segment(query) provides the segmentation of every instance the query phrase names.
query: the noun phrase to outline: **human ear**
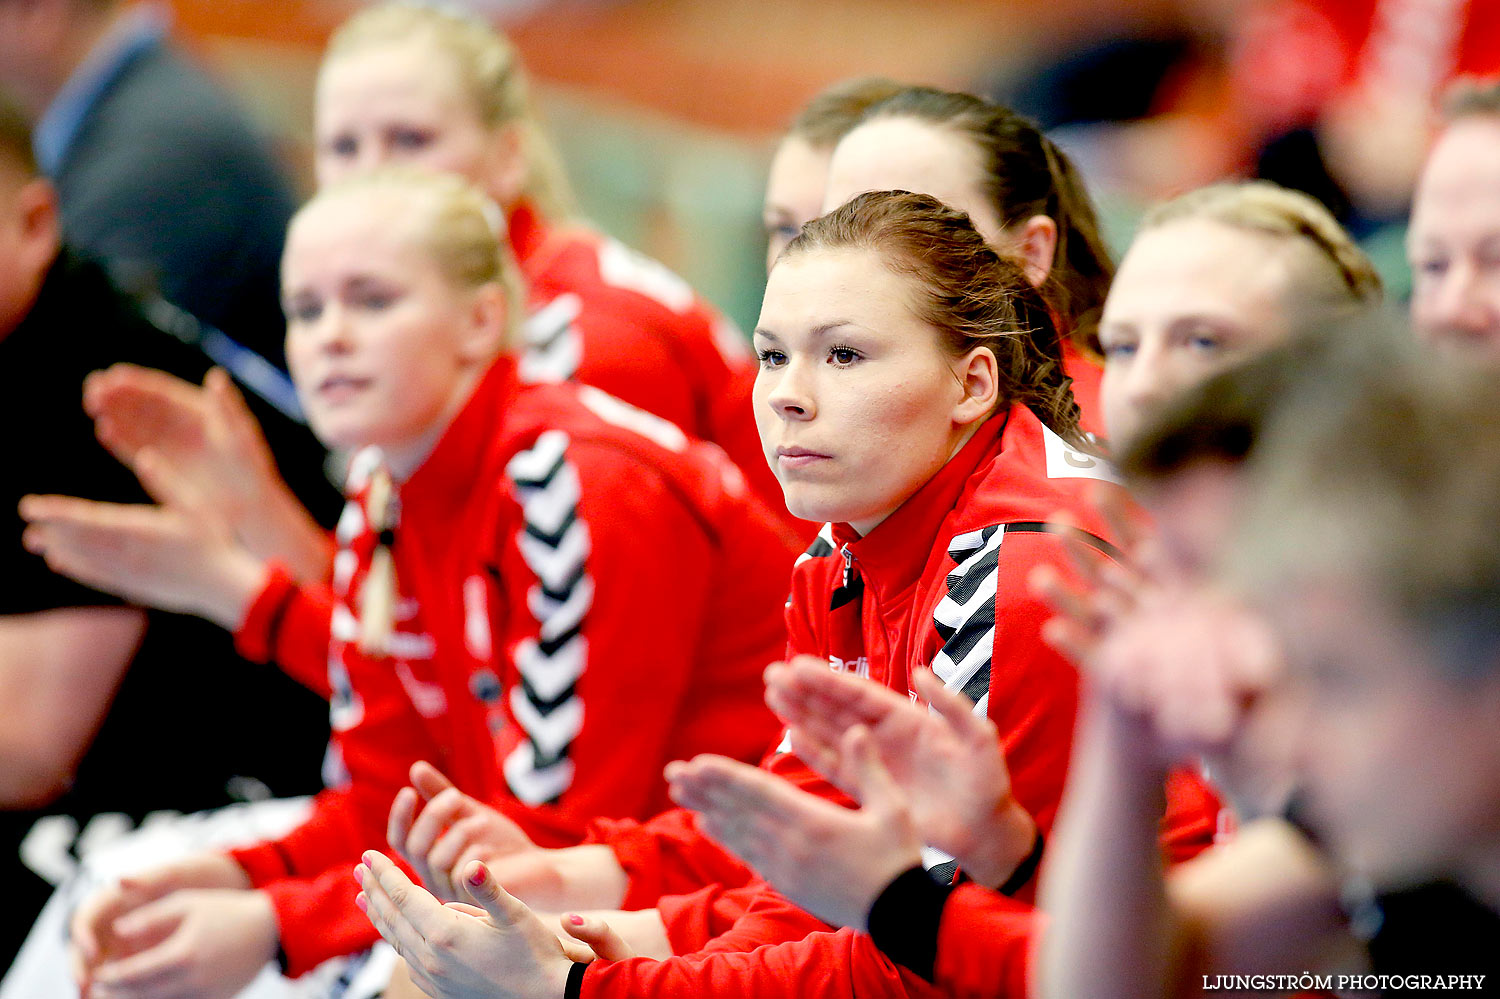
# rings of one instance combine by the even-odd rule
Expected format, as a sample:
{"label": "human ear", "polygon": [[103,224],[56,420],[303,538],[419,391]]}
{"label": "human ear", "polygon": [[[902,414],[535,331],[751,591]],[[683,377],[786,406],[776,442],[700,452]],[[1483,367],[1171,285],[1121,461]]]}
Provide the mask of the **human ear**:
{"label": "human ear", "polygon": [[961,427],[976,423],[991,414],[999,403],[998,361],[990,347],[976,347],[956,362],[953,369],[954,375],[962,390],[962,395],[951,412],[951,418],[954,424]]}
{"label": "human ear", "polygon": [[487,140],[484,181],[486,192],[504,208],[509,209],[520,200],[525,190],[529,172],[524,137],[525,124],[520,121],[513,121],[492,129]]}
{"label": "human ear", "polygon": [[484,365],[498,355],[506,345],[510,307],[503,289],[499,283],[492,282],[482,286],[474,292],[468,315],[468,322],[460,344],[460,355],[466,363]]}
{"label": "human ear", "polygon": [[21,186],[15,197],[15,205],[29,262],[43,269],[50,265],[60,249],[60,225],[57,193],[51,182],[43,178],[36,178]]}
{"label": "human ear", "polygon": [[1015,235],[1016,252],[1024,262],[1024,269],[1028,282],[1038,288],[1048,277],[1052,268],[1058,242],[1058,231],[1056,221],[1045,215],[1035,215],[1026,220]]}

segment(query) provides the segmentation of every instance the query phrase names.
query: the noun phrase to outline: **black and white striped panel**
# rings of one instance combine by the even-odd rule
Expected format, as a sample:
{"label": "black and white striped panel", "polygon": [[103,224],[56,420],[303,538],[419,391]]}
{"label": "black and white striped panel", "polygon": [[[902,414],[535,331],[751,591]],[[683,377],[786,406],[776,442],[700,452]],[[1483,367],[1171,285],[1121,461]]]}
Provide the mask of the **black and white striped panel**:
{"label": "black and white striped panel", "polygon": [[[930,666],[949,689],[959,691],[975,703],[974,713],[982,715],[987,711],[996,626],[995,612],[998,578],[998,553],[1006,531],[1003,524],[955,536],[950,542],[948,552],[957,565],[945,580],[947,592],[934,611],[934,625],[945,643]],[[950,855],[931,847],[923,847],[922,863],[934,880],[944,884],[951,883],[957,866]]]}
{"label": "black and white striped panel", "polygon": [[539,436],[532,448],[515,455],[506,466],[526,524],[517,541],[523,558],[539,582],[527,593],[527,606],[538,625],[537,635],[520,642],[513,657],[521,682],[510,691],[510,711],[528,738],[505,759],[503,767],[510,790],[527,805],[554,801],[571,786],[574,768],[567,751],[583,727],[584,707],[576,689],[587,663],[587,641],[581,631],[595,591],[586,566],[591,544],[587,526],[579,517],[580,484],[576,470],[567,460],[568,436],[555,429]]}
{"label": "black and white striped panel", "polygon": [[946,580],[947,593],[934,610],[934,624],[945,643],[931,665],[934,671],[949,689],[960,691],[977,703],[977,710],[984,710],[987,700],[995,632],[994,610],[997,588],[999,548],[1005,533],[1004,526],[993,526],[954,537],[949,546],[949,554],[957,564]]}
{"label": "black and white striped panel", "polygon": [[518,373],[521,380],[528,383],[562,382],[573,379],[582,360],[583,348],[582,337],[575,323],[583,304],[577,294],[565,292],[526,318],[522,331],[525,347],[519,362]]}

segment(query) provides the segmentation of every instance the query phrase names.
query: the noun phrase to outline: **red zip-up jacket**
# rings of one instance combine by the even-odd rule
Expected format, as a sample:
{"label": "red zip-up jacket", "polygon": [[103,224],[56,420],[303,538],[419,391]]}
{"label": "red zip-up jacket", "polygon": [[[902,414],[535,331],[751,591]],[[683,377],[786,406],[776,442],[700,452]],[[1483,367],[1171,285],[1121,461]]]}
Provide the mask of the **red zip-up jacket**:
{"label": "red zip-up jacket", "polygon": [[[1070,572],[1065,548],[1041,526],[1063,510],[1093,536],[1103,537],[1104,525],[1087,500],[1087,479],[1106,476],[1102,461],[1071,449],[1023,406],[989,419],[956,456],[898,510],[862,539],[844,525],[828,529],[798,563],[787,609],[790,654],[809,653],[910,695],[912,670],[929,665],[947,684],[975,698],[999,729],[1016,796],[1044,832],[1050,828],[1065,779],[1078,693],[1076,671],[1040,639],[1040,628],[1052,611],[1031,595],[1026,580],[1035,565],[1050,564]],[[902,996],[934,993],[931,984],[889,960],[866,935],[830,929],[754,879],[750,871],[696,831],[688,814],[676,809],[645,823],[597,822],[592,839],[609,844],[630,879],[625,908],[658,905],[675,949],[700,944],[698,951],[659,961],[595,962],[580,977],[581,996]],[[849,805],[850,801],[790,753],[774,751],[762,766],[806,790]],[[1206,846],[1215,821],[1209,813],[1185,818]],[[715,880],[732,889],[703,888]]]}
{"label": "red zip-up jacket", "polygon": [[528,287],[531,315],[525,327],[527,349],[520,366],[522,379],[539,381],[577,379],[673,422],[693,436],[719,444],[743,471],[755,492],[807,542],[818,526],[792,517],[786,510],[783,494],[764,456],[754,422],[751,394],[757,367],[746,340],[732,322],[699,298],[686,282],[659,263],[609,237],[578,225],[554,226],[524,201],[511,211],[508,223],[511,244]]}
{"label": "red zip-up jacket", "polygon": [[[757,760],[775,736],[775,721],[761,702],[761,672],[782,650],[781,606],[796,544],[716,447],[690,440],[680,429],[588,386],[521,383],[514,360],[498,360],[425,462],[399,490],[399,518],[391,544],[399,596],[389,659],[360,655],[353,642],[360,626],[352,610],[375,543],[363,494],[355,497],[340,524],[333,593],[307,593],[278,576],[268,584],[240,629],[241,643],[306,663],[315,655],[327,665],[333,690],[330,782],[308,822],[284,838],[232,854],[275,903],[288,970],[293,974],[374,941],[374,930],[354,906],[348,870],[363,850],[382,846],[390,804],[412,762],[428,758],[466,792],[501,808],[541,844],[576,843],[595,816],[650,816],[668,805],[661,770],[666,762],[707,750]],[[366,463],[356,461],[350,484],[359,492]]]}

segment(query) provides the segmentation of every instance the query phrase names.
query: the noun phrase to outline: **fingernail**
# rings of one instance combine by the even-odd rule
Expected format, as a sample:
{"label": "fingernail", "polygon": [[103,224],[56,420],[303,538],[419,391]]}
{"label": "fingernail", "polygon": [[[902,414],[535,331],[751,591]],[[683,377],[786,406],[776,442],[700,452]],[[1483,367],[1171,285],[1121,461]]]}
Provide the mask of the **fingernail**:
{"label": "fingernail", "polygon": [[371,851],[367,851],[362,854],[362,862],[367,865],[373,864],[374,853]]}
{"label": "fingernail", "polygon": [[365,868],[363,864],[356,866],[353,871],[353,876],[357,883],[363,885],[366,868]]}
{"label": "fingernail", "polygon": [[482,885],[485,881],[486,877],[486,873],[485,868],[481,866],[469,875],[468,880],[471,885],[478,886]]}
{"label": "fingernail", "polygon": [[355,902],[356,907],[363,913],[367,913],[368,909],[368,902],[367,897],[362,891],[356,895]]}
{"label": "fingernail", "polygon": [[572,925],[578,926],[582,926],[585,921],[583,917],[575,913],[576,914],[569,914],[567,918]]}

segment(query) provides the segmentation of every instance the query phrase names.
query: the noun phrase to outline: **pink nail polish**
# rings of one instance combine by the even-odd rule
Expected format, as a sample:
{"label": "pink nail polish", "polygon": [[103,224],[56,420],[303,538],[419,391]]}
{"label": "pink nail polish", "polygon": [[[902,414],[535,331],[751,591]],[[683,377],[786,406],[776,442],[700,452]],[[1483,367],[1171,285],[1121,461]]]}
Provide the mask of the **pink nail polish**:
{"label": "pink nail polish", "polygon": [[368,901],[366,895],[362,892],[356,895],[355,901],[356,907],[363,913],[368,913]]}
{"label": "pink nail polish", "polygon": [[582,926],[584,923],[584,919],[581,915],[575,914],[569,914],[568,918],[570,923],[576,926]]}
{"label": "pink nail polish", "polygon": [[471,885],[478,886],[482,885],[485,881],[485,868],[481,867],[471,873],[468,880]]}

